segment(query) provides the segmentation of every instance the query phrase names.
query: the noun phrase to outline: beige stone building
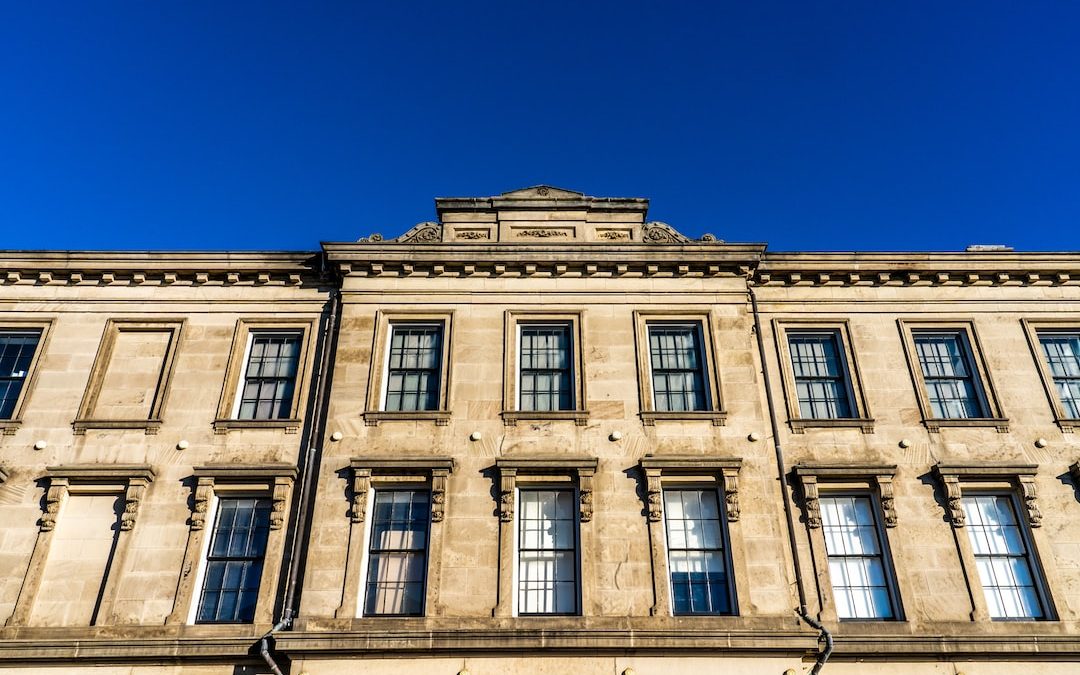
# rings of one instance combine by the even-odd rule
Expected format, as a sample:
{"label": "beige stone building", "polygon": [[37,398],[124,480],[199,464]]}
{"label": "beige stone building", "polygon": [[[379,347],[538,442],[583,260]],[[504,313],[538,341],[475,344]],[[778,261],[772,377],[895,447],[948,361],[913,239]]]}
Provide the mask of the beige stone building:
{"label": "beige stone building", "polygon": [[1072,673],[1080,671],[1080,441],[1080,255],[989,250],[954,253],[767,253],[765,245],[688,239],[669,225],[648,221],[645,199],[598,198],[540,185],[490,198],[436,199],[437,218],[389,241],[375,236],[309,253],[152,254],[6,253],[0,261],[0,668],[23,673],[344,673],[666,675],[677,673]]}

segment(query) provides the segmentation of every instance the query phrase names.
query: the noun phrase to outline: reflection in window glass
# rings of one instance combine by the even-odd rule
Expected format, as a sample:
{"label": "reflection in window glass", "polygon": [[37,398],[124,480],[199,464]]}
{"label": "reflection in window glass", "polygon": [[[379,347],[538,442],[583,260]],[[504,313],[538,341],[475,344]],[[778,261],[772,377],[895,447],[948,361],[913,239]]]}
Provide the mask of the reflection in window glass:
{"label": "reflection in window glass", "polygon": [[656,411],[702,411],[707,409],[705,381],[704,358],[698,327],[694,325],[677,325],[660,324],[648,326],[654,404]]}
{"label": "reflection in window glass", "polygon": [[577,522],[575,493],[574,489],[521,489],[519,493],[518,528],[518,614],[576,614],[578,610],[577,567]]}
{"label": "reflection in window glass", "polygon": [[301,335],[297,333],[271,333],[257,332],[252,334],[248,361],[241,393],[238,420],[263,420],[288,419],[291,413],[300,348]]}
{"label": "reflection in window glass", "polygon": [[572,382],[570,332],[568,325],[520,325],[520,410],[525,411],[548,411],[571,410],[574,406]]}
{"label": "reflection in window glass", "polygon": [[996,619],[1041,619],[1045,616],[1025,537],[1018,522],[1011,498],[1005,495],[964,496],[962,501],[966,522],[966,528],[973,549],[990,616]]}
{"label": "reflection in window glass", "polygon": [[15,412],[15,406],[23,387],[40,338],[40,331],[0,331],[0,420],[10,419]]}
{"label": "reflection in window glass", "polygon": [[381,489],[375,491],[371,531],[364,615],[421,615],[423,611],[430,501],[428,490],[403,490]]}
{"label": "reflection in window glass", "polygon": [[1063,410],[1064,416],[1069,419],[1080,419],[1080,334],[1050,333],[1039,336]]}
{"label": "reflection in window glass", "polygon": [[707,489],[673,489],[664,491],[664,507],[673,610],[675,614],[728,614],[733,612],[725,549],[724,535],[716,491]]}
{"label": "reflection in window glass", "polygon": [[830,574],[839,619],[893,619],[894,615],[879,536],[871,499],[866,496],[838,496],[819,499],[819,503]]}
{"label": "reflection in window glass", "polygon": [[805,419],[840,419],[853,417],[850,399],[850,388],[842,362],[838,336],[835,331],[816,331],[812,332],[789,332],[788,339],[801,417]]}
{"label": "reflection in window glass", "polygon": [[920,332],[913,336],[933,416],[939,419],[959,419],[987,417],[975,380],[972,356],[966,339],[961,331],[939,332]]}
{"label": "reflection in window glass", "polygon": [[389,411],[424,411],[437,410],[439,406],[441,345],[442,325],[396,324],[391,327],[391,340],[387,378],[387,388],[384,410]]}

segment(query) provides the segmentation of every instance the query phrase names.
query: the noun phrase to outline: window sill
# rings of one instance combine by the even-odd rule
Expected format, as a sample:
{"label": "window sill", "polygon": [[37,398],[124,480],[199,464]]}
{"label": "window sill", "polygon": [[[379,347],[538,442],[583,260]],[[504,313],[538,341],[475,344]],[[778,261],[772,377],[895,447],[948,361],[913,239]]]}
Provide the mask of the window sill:
{"label": "window sill", "polygon": [[870,434],[874,432],[874,420],[869,418],[849,418],[827,419],[801,419],[790,419],[789,424],[793,433],[798,434],[805,433],[805,429],[813,429],[818,428],[825,429],[848,428],[859,428],[863,434]]}
{"label": "window sill", "polygon": [[367,411],[362,414],[366,426],[375,426],[384,421],[434,421],[437,426],[448,426],[452,413],[448,410],[435,410],[433,411]]}
{"label": "window sill", "polygon": [[1080,429],[1080,419],[1074,418],[1057,418],[1055,421],[1063,433],[1071,433]]}
{"label": "window sill", "polygon": [[142,429],[146,435],[156,435],[162,423],[162,419],[120,420],[78,419],[71,424],[75,435],[84,435],[88,429]]}
{"label": "window sill", "polygon": [[638,414],[645,426],[655,426],[656,421],[698,421],[707,420],[711,421],[713,426],[725,426],[727,414],[725,411],[677,411],[673,412],[665,411],[643,411]]}
{"label": "window sill", "polygon": [[924,423],[929,432],[935,433],[940,432],[941,428],[951,427],[954,428],[965,428],[993,427],[1000,433],[1007,433],[1009,430],[1009,420],[1006,418],[965,418],[961,419],[924,419]]}
{"label": "window sill", "polygon": [[536,411],[527,411],[508,410],[500,412],[505,426],[516,426],[519,420],[532,421],[573,420],[577,426],[586,426],[589,418],[589,411],[585,410]]}
{"label": "window sill", "polygon": [[8,420],[0,420],[0,435],[14,435],[21,425],[23,420],[17,419],[10,419]]}
{"label": "window sill", "polygon": [[251,420],[221,419],[215,419],[213,425],[215,434],[226,434],[233,430],[240,429],[283,429],[286,434],[298,434],[301,424],[301,420],[295,419]]}

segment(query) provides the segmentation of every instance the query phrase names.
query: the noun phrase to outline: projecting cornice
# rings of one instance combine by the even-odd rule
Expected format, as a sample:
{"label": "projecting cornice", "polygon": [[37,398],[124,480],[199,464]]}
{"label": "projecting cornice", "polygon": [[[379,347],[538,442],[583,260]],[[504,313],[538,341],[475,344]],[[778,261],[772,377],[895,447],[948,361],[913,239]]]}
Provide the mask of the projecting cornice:
{"label": "projecting cornice", "polygon": [[758,286],[973,286],[1080,285],[1080,253],[954,252],[901,252],[843,253],[770,253],[763,255],[751,279],[752,284]]}
{"label": "projecting cornice", "polygon": [[54,285],[107,286],[142,285],[155,286],[298,286],[319,283],[318,254],[314,252],[223,252],[95,251],[0,251],[0,285]]}
{"label": "projecting cornice", "polygon": [[705,246],[690,244],[608,244],[588,243],[573,245],[431,244],[411,245],[389,242],[373,243],[323,243],[329,261],[345,275],[399,277],[421,276],[482,277],[671,277],[747,276],[752,272],[765,248],[764,244],[720,244]]}

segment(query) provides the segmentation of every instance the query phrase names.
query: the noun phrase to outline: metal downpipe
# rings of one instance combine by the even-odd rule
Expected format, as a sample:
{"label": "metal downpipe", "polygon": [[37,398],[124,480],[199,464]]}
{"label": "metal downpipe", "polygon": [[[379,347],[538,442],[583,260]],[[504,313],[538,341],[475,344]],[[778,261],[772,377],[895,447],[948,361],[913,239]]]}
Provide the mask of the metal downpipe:
{"label": "metal downpipe", "polygon": [[299,491],[297,497],[298,508],[295,535],[291,542],[288,573],[285,587],[281,619],[259,641],[259,653],[274,675],[285,675],[274,659],[270,647],[270,639],[274,634],[291,626],[295,613],[295,602],[302,550],[300,543],[306,537],[309,515],[314,503],[309,496],[314,478],[313,468],[322,443],[322,425],[332,357],[331,350],[336,335],[340,303],[340,291],[337,278],[327,274],[328,264],[324,251],[320,261],[322,279],[334,284],[327,302],[329,313],[323,326],[320,338],[320,356],[316,370],[313,375],[313,389],[315,398],[313,402],[310,432],[305,456],[297,461],[301,471]]}
{"label": "metal downpipe", "polygon": [[778,473],[781,489],[789,544],[791,551],[799,602],[796,613],[807,624],[820,632],[819,641],[824,642],[824,649],[819,653],[810,675],[818,675],[831,655],[834,643],[832,634],[817,620],[810,615],[807,609],[806,592],[795,532],[795,525],[786,468],[780,437],[779,426],[773,401],[771,383],[769,375],[757,301],[752,284],[752,280],[748,278],[747,283],[748,292],[751,303],[757,346],[759,355]]}

